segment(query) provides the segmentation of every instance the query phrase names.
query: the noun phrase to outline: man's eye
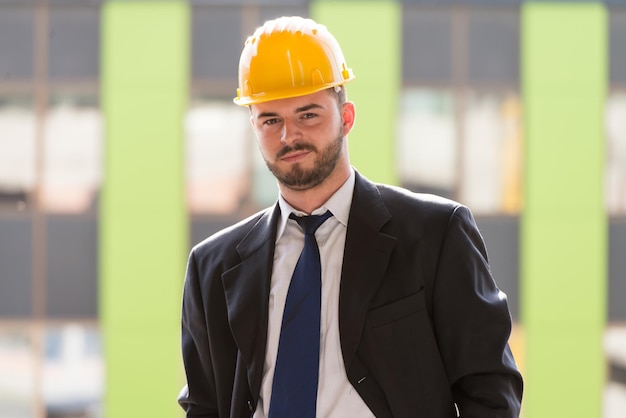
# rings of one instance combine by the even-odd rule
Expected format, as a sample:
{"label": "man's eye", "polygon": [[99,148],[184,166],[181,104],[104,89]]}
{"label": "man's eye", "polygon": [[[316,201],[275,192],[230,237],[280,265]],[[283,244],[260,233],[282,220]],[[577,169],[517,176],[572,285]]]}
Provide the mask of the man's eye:
{"label": "man's eye", "polygon": [[318,115],[314,113],[306,113],[302,115],[302,119],[311,119],[316,117]]}
{"label": "man's eye", "polygon": [[272,119],[268,119],[263,122],[264,125],[273,125],[279,122],[280,121],[276,118],[270,118]]}

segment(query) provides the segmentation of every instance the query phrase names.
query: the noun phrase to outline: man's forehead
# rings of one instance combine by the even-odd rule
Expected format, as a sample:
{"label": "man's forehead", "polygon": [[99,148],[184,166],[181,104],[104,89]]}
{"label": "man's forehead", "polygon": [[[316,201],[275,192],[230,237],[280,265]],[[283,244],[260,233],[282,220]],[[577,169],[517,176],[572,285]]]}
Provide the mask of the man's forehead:
{"label": "man's forehead", "polygon": [[275,113],[290,113],[304,111],[313,108],[327,108],[329,101],[332,102],[333,98],[326,90],[307,95],[264,102],[250,105],[251,110],[253,114],[270,112]]}

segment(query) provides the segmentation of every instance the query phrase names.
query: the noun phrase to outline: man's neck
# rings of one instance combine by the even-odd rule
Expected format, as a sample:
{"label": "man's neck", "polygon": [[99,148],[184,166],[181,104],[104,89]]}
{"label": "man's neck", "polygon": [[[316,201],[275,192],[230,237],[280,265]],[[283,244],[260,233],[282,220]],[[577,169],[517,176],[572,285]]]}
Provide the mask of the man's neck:
{"label": "man's neck", "polygon": [[312,188],[304,190],[294,190],[278,182],[279,190],[284,199],[294,208],[310,215],[316,209],[322,206],[345,182],[349,178],[351,169],[349,164],[345,164],[345,167],[336,167],[332,174],[328,177],[320,184]]}

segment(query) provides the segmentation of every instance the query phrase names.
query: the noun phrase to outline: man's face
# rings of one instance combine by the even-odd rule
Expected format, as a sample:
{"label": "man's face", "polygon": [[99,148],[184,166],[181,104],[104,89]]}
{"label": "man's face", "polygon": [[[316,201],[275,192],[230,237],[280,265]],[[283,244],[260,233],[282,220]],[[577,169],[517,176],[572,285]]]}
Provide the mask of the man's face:
{"label": "man's face", "polygon": [[340,112],[335,96],[326,91],[321,91],[310,95],[273,101],[251,105],[251,122],[257,138],[260,150],[268,168],[283,186],[296,190],[307,190],[320,184],[333,173],[338,162],[347,158],[347,150],[343,117],[346,106],[351,107],[351,103],[344,104]]}

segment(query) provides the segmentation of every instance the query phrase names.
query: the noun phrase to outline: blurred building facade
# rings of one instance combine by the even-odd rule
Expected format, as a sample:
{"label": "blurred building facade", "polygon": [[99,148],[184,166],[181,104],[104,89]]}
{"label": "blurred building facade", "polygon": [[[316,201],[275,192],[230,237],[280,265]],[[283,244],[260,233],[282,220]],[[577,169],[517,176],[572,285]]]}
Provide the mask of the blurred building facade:
{"label": "blurred building facade", "polygon": [[[524,288],[524,215],[530,206],[527,173],[537,165],[527,157],[536,155],[528,146],[527,108],[532,91],[533,34],[541,37],[542,2],[472,0],[442,1],[307,1],[303,0],[140,2],[84,0],[0,0],[0,417],[139,417],[122,392],[145,393],[165,385],[153,402],[164,418],[177,410],[175,388],[183,384],[176,328],[186,252],[206,236],[275,202],[277,190],[258,153],[245,110],[233,105],[239,53],[246,36],[265,20],[282,15],[310,16],[326,24],[337,35],[357,79],[347,88],[360,113],[350,144],[355,167],[370,178],[456,199],[472,208],[489,250],[494,277],[509,299],[515,326],[512,343],[523,371],[527,372],[525,320],[531,325],[535,287]],[[593,315],[603,315],[602,341],[605,368],[599,417],[614,418],[626,408],[626,89],[626,0],[591,4],[592,23],[603,33],[579,59],[585,62],[596,44],[605,49],[605,76],[594,89],[603,94],[601,144],[590,145],[601,158],[602,184],[588,186],[602,192],[602,222],[606,221],[606,244],[595,257],[606,260],[606,275],[570,279],[574,285],[603,291]],[[561,158],[552,158],[539,175],[573,169],[565,163],[576,144],[560,137]],[[140,250],[158,241],[167,224],[176,226],[164,235],[171,245],[154,254]],[[586,164],[565,180],[584,190],[589,180]],[[160,273],[127,285],[145,271],[132,262],[156,263]],[[140,358],[147,347],[164,345],[145,357],[150,363],[134,369],[133,358]],[[152,378],[151,369],[166,368],[172,381],[165,383]],[[557,12],[577,12],[581,2],[559,3]],[[156,132],[137,131],[136,122],[155,127]],[[115,112],[129,102],[139,103],[120,116]],[[184,103],[170,111],[154,103]],[[128,148],[124,146],[136,135],[147,137]],[[174,129],[168,139],[160,137],[159,129]],[[529,418],[542,416],[538,406],[527,413]],[[136,102],[124,95],[135,93],[145,98]],[[173,83],[161,85],[160,71]],[[147,68],[132,65],[138,55]],[[161,86],[167,97],[151,95]],[[130,275],[118,279],[119,269]],[[138,376],[124,377],[123,369]]]}

